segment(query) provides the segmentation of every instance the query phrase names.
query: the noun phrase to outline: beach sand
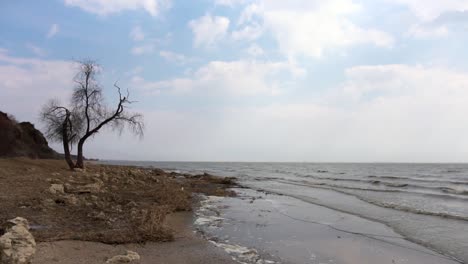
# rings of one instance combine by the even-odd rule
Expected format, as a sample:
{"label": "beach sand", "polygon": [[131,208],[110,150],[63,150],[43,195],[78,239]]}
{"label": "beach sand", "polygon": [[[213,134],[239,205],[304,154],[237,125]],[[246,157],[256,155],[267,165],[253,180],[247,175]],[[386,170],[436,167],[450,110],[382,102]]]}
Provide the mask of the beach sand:
{"label": "beach sand", "polygon": [[38,244],[38,250],[34,259],[34,264],[48,264],[52,263],[75,264],[81,263],[94,264],[102,264],[109,258],[116,255],[123,254],[128,250],[135,251],[140,255],[141,259],[139,263],[146,264],[154,263],[207,264],[233,264],[238,262],[233,261],[229,255],[221,249],[194,233],[192,225],[193,219],[191,213],[182,212],[184,213],[176,213],[167,217],[166,223],[171,229],[175,230],[175,241],[170,242],[137,244],[109,245],[101,243],[80,241],[61,241],[41,243]]}

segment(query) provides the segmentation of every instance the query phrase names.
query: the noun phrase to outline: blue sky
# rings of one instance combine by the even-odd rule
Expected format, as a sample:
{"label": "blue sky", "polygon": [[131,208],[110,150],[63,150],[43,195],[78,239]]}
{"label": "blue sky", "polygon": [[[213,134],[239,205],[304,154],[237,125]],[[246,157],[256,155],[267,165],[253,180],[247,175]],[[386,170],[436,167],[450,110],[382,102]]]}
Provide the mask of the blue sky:
{"label": "blue sky", "polygon": [[[72,59],[93,58],[103,66],[101,78],[109,102],[116,98],[112,85],[116,80],[131,91],[133,99],[138,101],[133,110],[144,113],[147,126],[145,139],[139,140],[127,134],[117,135],[105,130],[88,144],[85,155],[104,158],[146,160],[245,161],[347,161],[468,162],[468,103],[468,51],[468,0],[289,0],[207,0],[189,1],[167,0],[67,0],[33,1],[18,0],[0,2],[0,109],[11,113],[21,120],[30,120],[42,127],[37,118],[38,109],[50,98],[60,98],[65,104],[72,88],[72,79],[76,70]],[[127,142],[123,146],[114,142]]]}

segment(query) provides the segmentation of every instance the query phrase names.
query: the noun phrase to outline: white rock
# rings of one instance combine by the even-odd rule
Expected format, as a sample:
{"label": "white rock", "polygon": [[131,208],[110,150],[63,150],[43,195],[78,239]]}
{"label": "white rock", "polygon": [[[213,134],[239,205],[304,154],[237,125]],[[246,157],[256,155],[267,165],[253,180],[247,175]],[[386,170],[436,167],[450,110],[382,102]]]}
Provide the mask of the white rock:
{"label": "white rock", "polygon": [[36,251],[36,244],[33,236],[29,231],[29,225],[27,220],[18,216],[17,218],[8,221],[6,231],[4,235],[0,237],[0,264],[29,264]]}
{"label": "white rock", "polygon": [[139,261],[140,259],[140,255],[136,252],[131,251],[127,251],[126,254],[127,255],[117,255],[107,260],[106,263],[110,264],[125,263],[129,263],[135,261]]}
{"label": "white rock", "polygon": [[51,184],[51,186],[49,188],[49,192],[53,194],[63,194],[65,192],[64,189],[64,185],[62,184]]}

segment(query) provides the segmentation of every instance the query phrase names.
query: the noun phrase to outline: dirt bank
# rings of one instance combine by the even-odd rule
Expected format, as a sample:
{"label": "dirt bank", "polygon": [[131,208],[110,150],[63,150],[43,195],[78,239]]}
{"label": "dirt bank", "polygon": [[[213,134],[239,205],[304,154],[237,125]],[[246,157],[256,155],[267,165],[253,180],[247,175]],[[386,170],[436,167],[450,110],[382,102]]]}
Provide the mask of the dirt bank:
{"label": "dirt bank", "polygon": [[158,169],[144,169],[133,167],[88,164],[85,171],[70,172],[67,168],[65,162],[53,160],[35,160],[22,158],[0,159],[0,223],[18,216],[28,219],[32,229],[32,233],[38,242],[46,242],[62,240],[75,240],[99,242],[113,244],[172,241],[179,230],[175,230],[165,219],[168,214],[184,211],[191,211],[195,191],[211,195],[232,195],[226,188],[233,184],[232,180],[204,175],[192,176],[172,173],[168,174]]}

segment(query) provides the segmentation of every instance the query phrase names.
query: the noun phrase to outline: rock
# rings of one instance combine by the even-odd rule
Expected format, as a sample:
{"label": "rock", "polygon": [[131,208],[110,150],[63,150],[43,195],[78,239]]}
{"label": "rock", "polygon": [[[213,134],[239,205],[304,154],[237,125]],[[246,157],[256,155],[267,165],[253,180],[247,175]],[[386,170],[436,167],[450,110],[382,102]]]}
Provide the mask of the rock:
{"label": "rock", "polygon": [[65,192],[70,193],[100,193],[102,190],[103,182],[99,180],[98,179],[95,183],[82,185],[71,185],[69,184],[65,185]]}
{"label": "rock", "polygon": [[61,156],[48,146],[48,142],[42,133],[36,129],[32,123],[26,122],[17,122],[12,116],[0,111],[0,157],[17,157],[24,156],[32,158],[42,158],[53,159],[58,158]]}
{"label": "rock", "polygon": [[79,199],[74,195],[68,195],[63,197],[64,200],[66,205],[75,206],[79,204]]}
{"label": "rock", "polygon": [[128,251],[127,250],[126,255],[117,255],[107,260],[106,263],[111,264],[125,263],[129,263],[135,261],[139,261],[140,259],[140,255],[137,253],[132,251]]}
{"label": "rock", "polygon": [[62,184],[51,184],[51,186],[49,188],[49,192],[53,194],[63,194],[65,192],[64,185]]}
{"label": "rock", "polygon": [[5,228],[6,233],[0,237],[0,264],[24,264],[31,263],[31,260],[34,255],[36,251],[36,244],[33,236],[29,231],[29,225],[27,220],[18,216],[17,218],[8,221],[6,229]]}
{"label": "rock", "polygon": [[55,201],[53,199],[47,198],[48,199],[44,199],[42,202],[42,206],[47,207],[51,207],[56,205]]}
{"label": "rock", "polygon": [[109,180],[109,176],[104,172],[101,173],[101,177],[104,181],[108,181]]}
{"label": "rock", "polygon": [[101,211],[102,212],[100,212],[96,215],[94,217],[95,219],[104,220],[107,218],[105,213]]}

